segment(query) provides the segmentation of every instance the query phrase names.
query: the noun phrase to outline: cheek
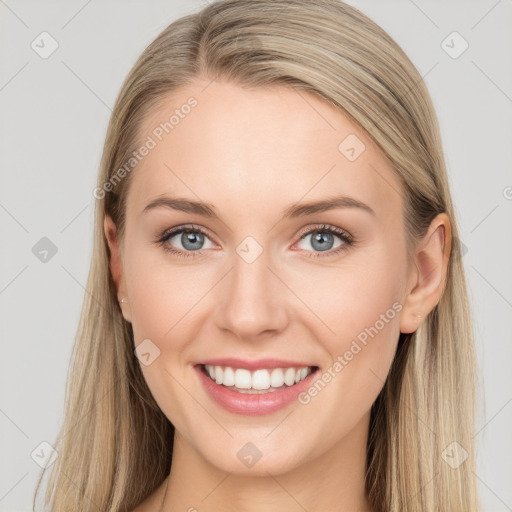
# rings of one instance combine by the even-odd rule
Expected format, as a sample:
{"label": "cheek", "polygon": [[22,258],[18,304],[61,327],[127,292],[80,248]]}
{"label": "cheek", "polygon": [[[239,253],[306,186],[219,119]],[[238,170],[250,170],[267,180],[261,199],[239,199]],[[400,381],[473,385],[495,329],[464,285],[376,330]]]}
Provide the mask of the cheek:
{"label": "cheek", "polygon": [[[323,372],[321,381],[311,395],[322,394],[323,398],[317,400],[317,404],[329,402],[336,405],[333,411],[343,409],[356,420],[369,409],[383,386],[394,357],[400,333],[399,322],[402,306],[401,290],[403,289],[405,262],[400,255],[392,249],[381,248],[378,255],[374,253],[368,258],[358,259],[357,263],[340,267],[339,271],[326,273],[324,280],[316,280],[317,286],[310,288],[310,299],[320,307],[322,296],[324,305],[318,310],[322,319],[331,331],[322,330],[323,334],[317,336],[332,359]],[[315,400],[313,396],[305,396],[304,402]],[[320,294],[319,289],[329,291]]]}
{"label": "cheek", "polygon": [[176,334],[188,318],[194,314],[193,305],[197,303],[202,293],[204,280],[199,277],[197,273],[183,265],[168,263],[171,257],[166,255],[162,248],[146,247],[140,242],[133,242],[127,249],[125,264],[126,285],[130,299],[130,305],[134,334],[136,343],[145,338],[154,338],[162,343],[172,339],[174,343],[180,339]]}
{"label": "cheek", "polygon": [[[335,267],[302,268],[296,273],[294,289],[307,305],[317,316],[316,324],[325,324],[315,329],[319,340],[328,343],[329,353],[333,356],[345,351],[350,341],[360,335],[364,339],[365,330],[377,324],[377,330],[389,331],[391,326],[398,328],[399,313],[401,309],[402,293],[406,277],[405,262],[401,253],[393,248],[375,244],[374,250],[355,252]],[[304,279],[303,275],[310,275],[310,279]]]}
{"label": "cheek", "polygon": [[152,344],[148,345],[151,356],[151,363],[146,365],[141,357],[140,365],[144,378],[154,398],[163,412],[176,428],[186,431],[191,427],[183,423],[190,412],[190,397],[179,383],[185,383],[189,377],[185,357],[186,345],[191,336],[190,326],[194,321],[194,306],[200,297],[200,287],[191,285],[194,275],[178,266],[172,266],[165,261],[165,256],[159,255],[159,250],[144,248],[141,242],[135,242],[127,248],[125,263],[125,276],[127,289],[130,300],[131,320],[136,346],[149,339]]}

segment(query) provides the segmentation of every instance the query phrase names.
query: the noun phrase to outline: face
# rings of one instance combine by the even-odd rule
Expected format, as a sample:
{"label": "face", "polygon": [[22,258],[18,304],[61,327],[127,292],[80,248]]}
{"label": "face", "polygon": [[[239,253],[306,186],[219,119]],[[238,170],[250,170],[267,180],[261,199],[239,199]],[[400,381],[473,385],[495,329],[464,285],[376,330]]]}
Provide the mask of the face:
{"label": "face", "polygon": [[[343,114],[311,94],[279,86],[249,90],[226,82],[198,82],[175,91],[147,117],[141,129],[141,141],[151,137],[156,144],[134,169],[127,198],[125,237],[122,244],[118,294],[128,301],[122,305],[124,318],[132,323],[136,347],[143,343],[141,368],[152,394],[183,440],[210,463],[224,471],[279,474],[319,457],[368,429],[369,410],[382,388],[394,356],[401,328],[402,304],[410,288],[400,187],[386,158],[365,134]],[[209,209],[173,208],[164,200],[177,199],[206,203]],[[178,109],[179,120],[168,133],[155,130]],[[297,207],[336,198],[345,198],[329,209]],[[234,377],[236,386],[264,387],[256,393],[246,393],[232,389]],[[252,469],[242,461],[246,454],[262,457]],[[226,385],[214,382],[204,371],[204,363],[211,362],[213,377]],[[197,105],[182,109],[191,96]],[[307,369],[297,373],[289,368],[311,368]]]}

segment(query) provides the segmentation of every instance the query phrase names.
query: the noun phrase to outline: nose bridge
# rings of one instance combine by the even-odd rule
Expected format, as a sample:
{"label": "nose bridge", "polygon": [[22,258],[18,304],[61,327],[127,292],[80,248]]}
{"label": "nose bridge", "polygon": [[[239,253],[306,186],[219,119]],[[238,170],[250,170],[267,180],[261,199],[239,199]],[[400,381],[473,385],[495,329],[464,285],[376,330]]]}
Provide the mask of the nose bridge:
{"label": "nose bridge", "polygon": [[278,331],[284,328],[286,321],[286,299],[283,295],[284,288],[269,267],[272,266],[270,251],[264,249],[260,243],[252,237],[247,237],[236,247],[236,254],[233,254],[233,265],[225,284],[222,288],[222,296],[219,302],[220,314],[217,322],[220,327],[230,330],[239,337],[249,339],[267,331]]}

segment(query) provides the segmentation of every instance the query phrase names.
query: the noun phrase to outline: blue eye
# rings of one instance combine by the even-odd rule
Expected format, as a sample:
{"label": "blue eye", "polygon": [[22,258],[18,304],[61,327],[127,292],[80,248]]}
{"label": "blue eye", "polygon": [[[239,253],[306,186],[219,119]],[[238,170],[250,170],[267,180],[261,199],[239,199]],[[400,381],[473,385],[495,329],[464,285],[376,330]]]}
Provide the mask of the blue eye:
{"label": "blue eye", "polygon": [[[197,226],[189,225],[170,229],[161,234],[157,241],[165,250],[179,257],[194,257],[203,255],[202,249],[213,248],[213,243],[209,241],[210,246],[204,246],[206,240],[210,240],[206,232]],[[311,245],[313,249],[308,256],[314,258],[320,257],[329,256],[337,255],[355,243],[351,235],[339,228],[325,224],[316,226],[301,234],[300,242],[312,235]],[[338,245],[333,246],[336,237],[341,241]],[[181,244],[181,248],[175,249],[173,246],[177,243]],[[168,243],[174,238],[178,239],[172,243]]]}
{"label": "blue eye", "polygon": [[[206,233],[202,230],[193,226],[182,226],[163,233],[158,241],[164,248],[167,251],[181,257],[195,257],[197,254],[200,249],[204,249],[209,247],[203,247],[204,242],[207,237]],[[174,249],[169,243],[173,238],[177,238],[183,249]]]}
{"label": "blue eye", "polygon": [[[300,239],[300,242],[311,236],[311,247],[312,247],[320,252],[311,252],[308,256],[313,258],[324,257],[322,252],[326,252],[325,256],[330,256],[337,255],[349,247],[354,244],[354,239],[348,233],[341,229],[334,226],[326,225],[320,225],[303,233]],[[334,239],[337,238],[342,241],[333,248]]]}

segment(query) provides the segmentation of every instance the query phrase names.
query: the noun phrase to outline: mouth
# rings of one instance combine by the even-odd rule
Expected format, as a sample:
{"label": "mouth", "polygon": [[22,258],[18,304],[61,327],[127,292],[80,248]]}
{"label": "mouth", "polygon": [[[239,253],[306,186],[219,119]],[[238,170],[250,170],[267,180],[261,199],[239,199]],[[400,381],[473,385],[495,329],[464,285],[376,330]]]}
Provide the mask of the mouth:
{"label": "mouth", "polygon": [[239,393],[252,394],[262,394],[274,392],[291,387],[306,379],[309,375],[317,370],[318,366],[298,367],[288,367],[266,368],[251,370],[244,368],[236,368],[228,366],[201,364],[200,367],[204,374],[217,384],[231,390]]}
{"label": "mouth", "polygon": [[[215,362],[195,364],[195,368],[201,385],[209,398],[219,406],[231,413],[248,416],[262,415],[274,413],[298,401],[298,397],[312,384],[314,379],[319,372],[319,366],[285,366],[285,361],[261,361],[257,363],[246,363],[233,360],[228,361],[232,366],[227,366],[227,360]],[[240,368],[241,364],[247,367]]]}

